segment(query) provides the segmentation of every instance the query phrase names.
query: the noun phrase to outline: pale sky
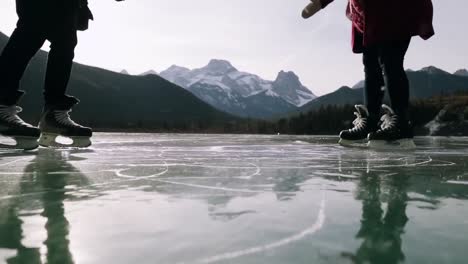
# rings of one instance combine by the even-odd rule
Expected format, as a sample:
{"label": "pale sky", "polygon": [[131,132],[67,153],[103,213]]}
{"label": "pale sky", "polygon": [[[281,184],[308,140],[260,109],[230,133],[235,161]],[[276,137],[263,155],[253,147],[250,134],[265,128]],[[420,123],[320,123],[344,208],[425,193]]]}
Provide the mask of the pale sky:
{"label": "pale sky", "polygon": [[[209,0],[128,0],[119,3],[112,0],[88,0],[96,18],[91,25],[90,30],[79,34],[79,45],[76,51],[76,61],[82,63],[114,70],[126,69],[133,75],[152,69],[159,72],[174,64],[191,68],[203,67],[212,58],[229,60],[239,70],[254,73],[266,79],[273,80],[280,70],[291,70],[297,73],[303,83],[317,95],[322,95],[338,88],[343,85],[353,85],[363,78],[361,56],[353,54],[350,47],[350,23],[344,15],[347,0],[337,0],[319,14],[308,20],[303,20],[300,16],[301,10],[309,2],[305,0],[235,0],[231,1]],[[435,20],[436,36],[427,42],[415,38],[408,53],[406,63],[407,68],[418,69],[432,64],[451,72],[461,68],[468,68],[468,0],[433,0],[435,8]],[[14,0],[1,0],[0,17],[0,31],[10,36],[17,20]]]}

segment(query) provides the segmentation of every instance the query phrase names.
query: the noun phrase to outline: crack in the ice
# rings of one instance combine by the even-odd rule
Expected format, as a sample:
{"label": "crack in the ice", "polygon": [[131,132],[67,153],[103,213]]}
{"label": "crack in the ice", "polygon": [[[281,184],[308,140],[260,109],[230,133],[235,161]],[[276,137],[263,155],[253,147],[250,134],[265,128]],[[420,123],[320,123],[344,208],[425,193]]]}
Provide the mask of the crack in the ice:
{"label": "crack in the ice", "polygon": [[[197,263],[206,264],[243,257],[248,255],[252,255],[282,247],[287,245],[301,240],[307,236],[313,235],[323,228],[324,223],[326,218],[325,211],[326,203],[325,196],[323,193],[322,199],[320,203],[320,208],[316,220],[312,226],[295,235],[285,238],[275,242],[263,245],[253,247],[241,250],[229,252],[205,258],[197,260],[190,263]],[[185,262],[181,262],[180,264],[185,264]]]}

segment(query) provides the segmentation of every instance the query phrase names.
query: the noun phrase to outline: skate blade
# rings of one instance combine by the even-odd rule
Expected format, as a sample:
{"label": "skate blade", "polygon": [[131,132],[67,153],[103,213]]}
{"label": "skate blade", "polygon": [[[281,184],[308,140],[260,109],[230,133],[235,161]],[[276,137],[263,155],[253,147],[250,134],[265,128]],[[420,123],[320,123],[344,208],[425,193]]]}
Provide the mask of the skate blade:
{"label": "skate blade", "polygon": [[368,148],[368,142],[364,141],[366,140],[354,141],[342,139],[340,139],[339,144],[342,146],[346,147],[361,148]]}
{"label": "skate blade", "polygon": [[68,144],[58,142],[57,139],[58,137],[62,137],[61,135],[57,134],[46,133],[42,133],[40,138],[39,141],[39,145],[40,145],[44,147],[65,148],[85,148],[90,147],[92,143],[89,137],[64,137],[72,140],[72,143]]}
{"label": "skate blade", "polygon": [[23,150],[33,150],[39,147],[39,144],[37,138],[33,137],[9,137],[7,138],[11,138],[14,144],[0,143],[0,149],[4,149]]}
{"label": "skate blade", "polygon": [[371,141],[369,143],[369,148],[373,149],[382,150],[412,150],[416,149],[416,145],[412,139],[403,139],[399,140],[393,141],[373,140]]}

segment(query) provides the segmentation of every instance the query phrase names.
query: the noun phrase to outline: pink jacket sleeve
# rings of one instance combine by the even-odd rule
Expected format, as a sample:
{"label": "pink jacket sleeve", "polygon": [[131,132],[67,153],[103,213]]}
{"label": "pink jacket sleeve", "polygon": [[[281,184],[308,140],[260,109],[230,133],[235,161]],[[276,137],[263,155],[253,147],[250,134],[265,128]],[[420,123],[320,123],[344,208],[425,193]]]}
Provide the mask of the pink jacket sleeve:
{"label": "pink jacket sleeve", "polygon": [[322,5],[322,8],[324,8],[329,4],[335,0],[320,0]]}

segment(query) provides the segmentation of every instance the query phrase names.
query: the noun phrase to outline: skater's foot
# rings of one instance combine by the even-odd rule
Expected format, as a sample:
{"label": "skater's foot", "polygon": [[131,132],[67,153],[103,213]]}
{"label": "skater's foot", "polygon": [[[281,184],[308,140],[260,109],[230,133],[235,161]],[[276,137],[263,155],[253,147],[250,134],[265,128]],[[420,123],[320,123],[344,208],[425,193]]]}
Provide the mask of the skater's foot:
{"label": "skater's foot", "polygon": [[412,126],[409,120],[396,114],[393,109],[386,105],[382,105],[383,115],[381,119],[382,123],[380,129],[373,133],[370,133],[368,137],[369,141],[369,146],[372,148],[391,148],[412,149],[416,147],[413,140],[413,131]]}
{"label": "skater's foot", "polygon": [[37,148],[39,145],[37,140],[40,135],[40,131],[38,128],[31,125],[22,120],[18,115],[22,110],[21,108],[15,105],[8,106],[6,105],[0,105],[0,135],[7,137],[12,138],[16,141],[16,145],[8,144],[0,144],[0,148],[17,149],[31,150]]}
{"label": "skater's foot", "polygon": [[356,118],[353,122],[353,128],[347,130],[341,131],[340,136],[340,144],[347,146],[364,143],[367,141],[368,134],[377,130],[377,119],[369,114],[366,106],[362,105],[355,105],[356,110],[355,114]]}
{"label": "skater's foot", "polygon": [[[67,97],[65,101],[56,105],[48,105],[44,108],[44,112],[40,121],[39,126],[42,133],[39,141],[40,145],[48,147],[73,147],[82,148],[89,147],[91,143],[90,139],[92,135],[92,129],[87,127],[82,126],[71,120],[69,113],[71,112],[71,108],[79,102],[75,97]],[[73,140],[73,144],[63,144],[56,141],[57,136],[67,137]]]}

